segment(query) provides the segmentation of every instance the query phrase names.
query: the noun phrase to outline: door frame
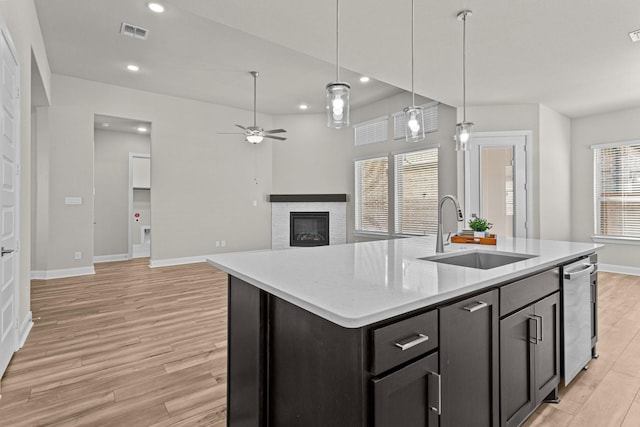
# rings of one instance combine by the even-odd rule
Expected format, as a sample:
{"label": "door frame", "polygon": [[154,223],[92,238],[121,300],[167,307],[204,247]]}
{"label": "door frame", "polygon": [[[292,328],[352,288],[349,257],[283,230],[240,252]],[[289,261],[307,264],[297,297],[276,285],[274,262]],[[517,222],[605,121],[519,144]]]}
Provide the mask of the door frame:
{"label": "door frame", "polygon": [[[524,138],[524,147],[525,159],[524,163],[525,171],[525,190],[526,194],[524,202],[525,204],[524,235],[519,235],[516,228],[514,231],[514,237],[530,237],[535,235],[533,220],[533,180],[532,173],[533,169],[531,144],[532,138],[532,131],[528,130],[521,131],[498,131],[476,132],[472,133],[471,138],[471,146],[477,145],[477,138],[487,139],[494,138],[497,140],[482,145],[496,147],[512,147],[514,144],[500,143],[499,138],[520,137]],[[470,219],[471,211],[471,194],[472,190],[471,183],[471,151],[464,151],[464,201],[465,217]],[[518,200],[517,192],[513,197]]]}

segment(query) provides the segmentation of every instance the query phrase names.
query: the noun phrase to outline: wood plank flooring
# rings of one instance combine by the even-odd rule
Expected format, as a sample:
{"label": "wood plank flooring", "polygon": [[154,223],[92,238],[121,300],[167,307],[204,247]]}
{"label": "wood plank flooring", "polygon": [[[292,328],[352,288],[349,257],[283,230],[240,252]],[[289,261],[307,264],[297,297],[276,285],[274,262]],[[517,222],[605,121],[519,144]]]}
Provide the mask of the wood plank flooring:
{"label": "wood plank flooring", "polygon": [[149,269],[147,258],[130,261],[96,265],[96,276],[32,282],[32,309],[35,325],[23,349],[16,353],[1,383],[0,426],[81,426],[157,426],[226,425],[226,337],[227,275],[205,264]]}
{"label": "wood plank flooring", "polygon": [[[24,348],[15,355],[1,384],[0,426],[191,426],[196,425],[221,426],[226,424],[226,275],[205,264],[149,269],[145,259],[96,265],[96,276],[32,282],[32,307],[35,325]],[[600,272],[600,339],[598,350],[600,356],[567,387],[560,390],[561,404],[545,404],[526,422],[525,426],[640,426],[640,277]]]}

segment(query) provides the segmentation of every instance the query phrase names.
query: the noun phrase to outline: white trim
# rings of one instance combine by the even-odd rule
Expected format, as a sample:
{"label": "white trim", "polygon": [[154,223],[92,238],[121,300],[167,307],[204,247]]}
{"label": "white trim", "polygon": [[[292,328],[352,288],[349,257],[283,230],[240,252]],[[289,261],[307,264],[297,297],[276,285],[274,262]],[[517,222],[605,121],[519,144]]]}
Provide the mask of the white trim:
{"label": "white trim", "polygon": [[206,262],[207,255],[200,256],[188,257],[168,259],[158,260],[151,260],[148,267],[153,268],[171,266],[190,264]]}
{"label": "white trim", "polygon": [[414,147],[390,152],[391,156],[401,155],[402,154],[406,154],[433,149],[439,149],[441,148],[441,144],[436,142],[432,142],[426,144],[419,147]]}
{"label": "white trim", "polygon": [[640,245],[640,238],[623,237],[613,236],[605,236],[593,235],[592,240],[597,243],[615,244],[626,245]]}
{"label": "white trim", "polygon": [[640,140],[628,140],[630,141],[626,141],[612,142],[606,143],[594,144],[589,147],[592,149],[598,149],[605,148],[620,147],[634,145],[640,145]]}
{"label": "white trim", "polygon": [[93,259],[94,264],[97,263],[104,263],[109,262],[124,261],[129,259],[128,255],[129,254],[126,253],[122,254],[105,255],[101,256],[94,256]]}
{"label": "white trim", "polygon": [[150,257],[150,243],[145,243],[147,244],[136,244],[132,245],[132,254],[131,258],[143,258]]}
{"label": "white trim", "polygon": [[18,345],[18,349],[23,347],[32,328],[34,324],[32,318],[32,313],[30,310],[25,317],[21,325],[19,330]]}
{"label": "white trim", "polygon": [[625,266],[621,265],[607,264],[600,263],[598,266],[599,271],[615,273],[623,274],[640,276],[640,267],[635,267]]}
{"label": "white trim", "polygon": [[358,123],[351,125],[354,127],[366,125],[378,122],[384,120],[388,120],[389,118],[388,114],[377,118]]}
{"label": "white trim", "polygon": [[88,275],[95,275],[95,270],[93,266],[89,267],[85,267],[65,269],[52,270],[42,271],[31,271],[31,279],[44,280],[81,276]]}

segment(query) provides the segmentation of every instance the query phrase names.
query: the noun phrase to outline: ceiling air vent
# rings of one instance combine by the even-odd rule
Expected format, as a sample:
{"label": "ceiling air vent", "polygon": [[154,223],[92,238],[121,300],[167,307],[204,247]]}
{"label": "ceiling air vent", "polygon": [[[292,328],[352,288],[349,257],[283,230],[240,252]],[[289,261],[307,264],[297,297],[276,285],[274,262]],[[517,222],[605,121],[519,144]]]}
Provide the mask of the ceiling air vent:
{"label": "ceiling air vent", "polygon": [[629,35],[632,41],[635,42],[639,42],[640,40],[640,30],[636,30],[629,33]]}
{"label": "ceiling air vent", "polygon": [[136,26],[122,22],[120,32],[123,35],[144,40],[146,40],[148,36],[149,30],[138,26]]}

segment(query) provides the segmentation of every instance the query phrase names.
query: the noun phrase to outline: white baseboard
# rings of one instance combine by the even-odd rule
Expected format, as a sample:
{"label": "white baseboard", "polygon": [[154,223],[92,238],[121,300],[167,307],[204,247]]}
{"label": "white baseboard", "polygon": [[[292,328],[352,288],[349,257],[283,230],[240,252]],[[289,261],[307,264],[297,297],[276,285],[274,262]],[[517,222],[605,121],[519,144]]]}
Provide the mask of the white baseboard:
{"label": "white baseboard", "polygon": [[180,265],[197,263],[206,262],[206,256],[201,256],[189,257],[169,259],[157,260],[150,260],[150,267],[151,268]]}
{"label": "white baseboard", "polygon": [[150,244],[136,244],[132,245],[132,258],[137,258],[150,257]]}
{"label": "white baseboard", "polygon": [[30,310],[27,315],[23,321],[18,332],[19,334],[18,338],[19,340],[18,345],[18,349],[22,348],[24,345],[31,330],[33,326],[32,313]]}
{"label": "white baseboard", "polygon": [[124,261],[129,259],[128,255],[129,254],[126,253],[122,254],[105,255],[101,256],[94,256],[93,261],[95,263],[102,263],[109,262]]}
{"label": "white baseboard", "polygon": [[634,275],[640,276],[640,267],[635,267],[619,265],[598,263],[598,270],[601,271],[615,273],[623,274]]}
{"label": "white baseboard", "polygon": [[87,267],[54,270],[40,271],[31,271],[31,279],[45,280],[78,276],[91,275],[95,275],[95,270],[93,266]]}

